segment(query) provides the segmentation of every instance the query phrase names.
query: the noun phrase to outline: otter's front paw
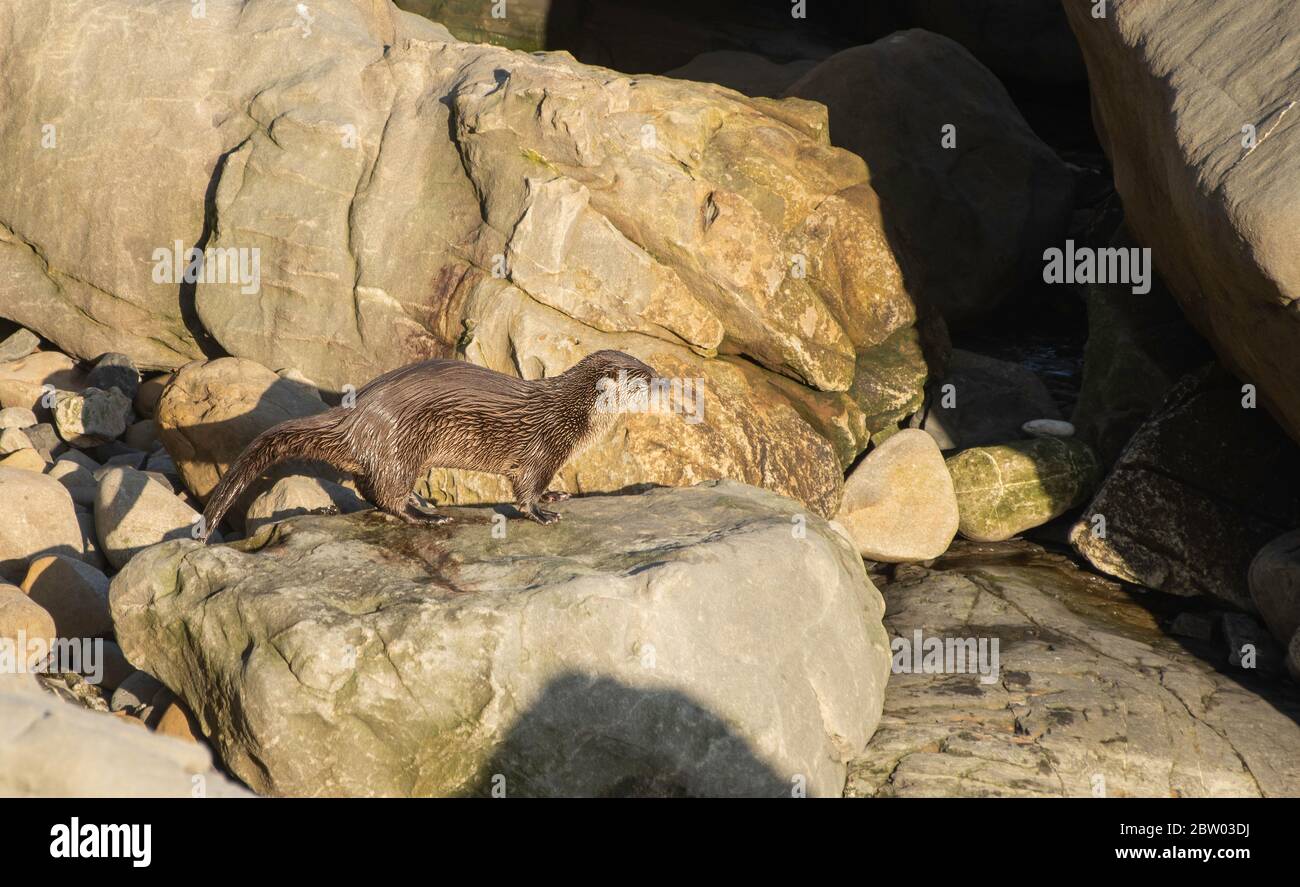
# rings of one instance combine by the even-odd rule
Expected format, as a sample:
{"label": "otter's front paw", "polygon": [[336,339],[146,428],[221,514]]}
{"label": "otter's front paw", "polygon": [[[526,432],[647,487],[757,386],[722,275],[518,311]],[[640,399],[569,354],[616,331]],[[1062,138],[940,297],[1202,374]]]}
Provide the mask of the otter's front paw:
{"label": "otter's front paw", "polygon": [[569,500],[572,497],[570,493],[562,491],[547,491],[541,495],[539,501],[546,504]]}

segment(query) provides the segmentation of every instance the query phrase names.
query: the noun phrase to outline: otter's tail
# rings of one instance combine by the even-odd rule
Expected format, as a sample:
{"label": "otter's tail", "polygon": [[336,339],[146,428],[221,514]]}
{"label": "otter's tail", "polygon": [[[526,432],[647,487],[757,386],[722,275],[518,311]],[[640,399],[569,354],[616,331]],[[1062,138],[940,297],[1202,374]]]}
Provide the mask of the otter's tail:
{"label": "otter's tail", "polygon": [[[261,433],[245,448],[231,468],[222,476],[210,495],[204,510],[201,541],[206,542],[233,503],[268,469],[278,463],[292,459],[324,460],[332,463],[336,461],[327,451],[326,442],[321,435],[333,429],[339,420],[337,408],[310,416],[285,421]],[[341,464],[334,467],[347,469]]]}

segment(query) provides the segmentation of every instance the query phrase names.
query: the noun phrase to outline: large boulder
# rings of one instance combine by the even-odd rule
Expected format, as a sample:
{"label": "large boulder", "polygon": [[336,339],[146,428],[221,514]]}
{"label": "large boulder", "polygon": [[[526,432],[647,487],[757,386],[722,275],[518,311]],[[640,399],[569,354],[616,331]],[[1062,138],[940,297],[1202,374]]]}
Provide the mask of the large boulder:
{"label": "large boulder", "polygon": [[[140,213],[134,226],[115,221],[63,240],[14,205],[1,207],[49,262],[41,285],[6,303],[9,313],[31,315],[75,356],[90,356],[85,340],[112,338],[141,366],[175,366],[198,351],[179,315],[175,284],[155,284],[151,248],[203,229],[204,192],[211,192],[208,249],[260,250],[259,281],[229,280],[229,264],[207,265],[194,295],[200,322],[227,351],[273,366],[295,366],[327,387],[359,384],[382,370],[453,347],[466,331],[465,302],[512,287],[594,329],[650,336],[707,354],[722,343],[821,388],[845,389],[851,380],[855,346],[875,344],[915,317],[882,227],[866,168],[859,159],[826,144],[824,115],[800,103],[764,102],[677,80],[615,76],[560,55],[532,56],[451,40],[444,29],[387,5],[319,2],[309,23],[275,2],[211,8],[197,21],[186,6],[161,7],[147,15],[110,17],[111,5],[72,3],[45,17],[14,17],[4,57],[9,81],[31,85],[22,102],[7,104],[7,136],[39,145],[40,108],[61,96],[43,89],[67,60],[89,56],[112,23],[114,45],[131,45],[138,81],[89,82],[95,124],[62,123],[80,134],[78,151],[46,150],[49,167],[31,165],[30,149],[17,152],[9,194],[40,178],[47,192],[64,180],[86,189],[85,205],[129,195],[148,203],[159,181],[186,182],[160,212]],[[51,292],[52,281],[82,248],[89,253],[138,255],[141,261],[77,267],[105,297],[125,302],[99,322],[65,316],[85,291]],[[164,126],[185,150],[115,156],[114,176],[105,176],[95,146],[107,154]],[[146,100],[180,92],[219,97],[212,107]],[[275,210],[287,199],[319,222],[307,229]],[[66,48],[46,56],[45,29],[65,34]],[[144,327],[126,328],[120,315],[144,308]],[[256,121],[263,112],[275,115],[274,135]],[[391,45],[385,66],[372,66],[383,46]],[[250,286],[256,286],[258,311],[248,311]]]}
{"label": "large boulder", "polygon": [[790,85],[817,66],[818,62],[810,59],[802,59],[786,62],[776,62],[755,53],[732,50],[717,50],[701,54],[685,65],[665,72],[665,76],[694,81],[714,83],[753,97],[780,97]]}
{"label": "large boulder", "polygon": [[1300,227],[1300,127],[1295,126],[1300,90],[1300,6],[1289,0],[1109,0],[1104,18],[1092,16],[1092,2],[1068,2],[1064,5],[1087,62],[1098,134],[1109,156],[1128,225],[1138,243],[1152,249],[1155,266],[1196,328],[1212,343],[1225,365],[1242,380],[1253,383],[1291,437],[1300,441],[1300,253],[1295,248],[1295,233]]}
{"label": "large boulder", "polygon": [[191,541],[170,542],[141,553],[114,579],[110,600],[119,640],[132,663],[159,677],[189,707],[229,768],[259,792],[281,795],[578,794],[839,795],[847,759],[861,751],[879,713],[889,661],[880,600],[851,545],[835,528],[785,498],[726,481],[689,488],[577,499],[559,506],[565,520],[551,527],[499,519],[491,509],[452,509],[456,521],[440,528],[406,526],[376,512],[292,518],[242,544],[205,547]]}
{"label": "large boulder", "polygon": [[[667,377],[684,382],[684,396],[670,398],[681,409],[624,415],[612,433],[588,447],[559,472],[554,487],[576,493],[618,490],[642,482],[679,486],[725,477],[767,488],[800,501],[822,516],[833,516],[841,498],[844,463],[866,447],[870,433],[863,408],[889,398],[856,386],[850,393],[816,392],[798,385],[798,398],[782,396],[781,375],[758,371],[742,360],[699,360],[675,346],[643,338],[629,344],[624,338],[582,329],[555,311],[525,317],[513,311],[529,300],[511,292],[484,313],[467,356],[475,363],[506,368],[522,342],[532,342],[531,362],[521,367],[525,378],[552,377],[576,363],[590,350],[622,347]],[[501,477],[477,472],[432,468],[416,489],[434,501],[463,503],[512,501],[510,486]],[[806,402],[832,403],[857,423],[835,437],[838,448],[800,415]],[[877,367],[876,354],[891,347],[886,342],[860,357],[862,367]],[[910,396],[920,403],[921,383],[913,381]]]}
{"label": "large boulder", "polygon": [[[634,432],[624,458],[565,481],[585,489],[614,489],[629,482],[679,483],[724,476],[767,485],[829,515],[838,504],[841,469],[865,448],[869,434],[827,444],[799,413],[803,396],[854,397],[859,370],[917,319],[863,159],[828,143],[825,109],[807,101],[751,99],[715,86],[587,68],[562,53],[528,55],[452,39],[442,27],[382,3],[316,2],[305,15],[279,3],[213,4],[200,19],[179,3],[140,10],[126,0],[62,4],[42,16],[13,16],[0,30],[0,70],[16,96],[0,112],[0,215],[14,232],[0,232],[0,306],[80,359],[120,351],[141,368],[171,368],[218,349],[272,368],[294,366],[329,392],[345,392],[390,368],[431,356],[457,356],[529,379],[561,370],[595,347],[618,347],[681,379],[705,379],[710,411],[707,421]],[[74,108],[52,84],[80,81],[70,64],[130,45],[132,62],[116,78],[86,78]],[[76,192],[77,224],[32,209],[31,192],[52,198]],[[196,242],[208,251],[199,280],[176,278]],[[50,106],[59,109],[54,148],[38,149]],[[169,133],[169,149],[122,153],[121,144],[153,144],[157,132]],[[797,386],[790,395],[764,381],[768,376]]]}
{"label": "large boulder", "polygon": [[1086,81],[1086,72],[1079,48],[1063,11],[1061,0],[886,0],[886,5],[907,25],[942,34],[958,42],[1001,78],[1027,81],[1037,85],[1061,86]]}
{"label": "large boulder", "polygon": [[[911,30],[838,53],[792,84],[784,94],[820,102],[828,107],[832,140],[865,159],[891,229],[891,236],[914,251],[908,283],[924,302],[937,306],[950,322],[962,322],[996,307],[1023,285],[1041,283],[1041,250],[1064,235],[1072,208],[1074,183],[1067,167],[1031,130],[997,78],[956,42],[923,30]],[[946,126],[954,127],[951,143],[945,140]]]}
{"label": "large boulder", "polygon": [[1286,646],[1300,631],[1300,530],[1293,530],[1272,540],[1259,551],[1251,562],[1248,579],[1251,598],[1264,622],[1279,642]]}
{"label": "large boulder", "polygon": [[1242,384],[1212,363],[1181,380],[1131,440],[1070,534],[1074,547],[1100,571],[1151,589],[1179,595],[1206,595],[1248,610],[1254,609],[1246,579],[1252,559],[1265,544],[1283,532],[1300,524],[1300,492],[1295,463],[1295,447],[1262,409],[1248,407]]}

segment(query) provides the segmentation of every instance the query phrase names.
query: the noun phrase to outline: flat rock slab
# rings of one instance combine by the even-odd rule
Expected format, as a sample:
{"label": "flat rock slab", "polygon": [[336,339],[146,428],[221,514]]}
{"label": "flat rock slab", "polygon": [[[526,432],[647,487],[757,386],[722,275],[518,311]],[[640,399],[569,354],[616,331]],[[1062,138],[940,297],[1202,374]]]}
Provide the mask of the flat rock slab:
{"label": "flat rock slab", "polygon": [[898,673],[891,676],[882,720],[864,755],[852,762],[846,794],[857,796],[1292,796],[1300,794],[1300,696],[1294,685],[1231,669],[1218,644],[1171,637],[1163,628],[1167,615],[1140,604],[1116,583],[1079,571],[1071,562],[1027,543],[990,545],[960,543],[930,570],[914,565],[898,568],[893,582],[881,585],[889,612],[885,626],[894,638],[911,640],[918,628],[926,638],[999,638],[998,680],[986,684],[974,673]]}
{"label": "flat rock slab", "polygon": [[410,527],[374,512],[292,518],[233,545],[204,547],[190,540],[163,543],[136,556],[112,583],[111,604],[119,641],[133,663],[156,676],[183,699],[230,769],[258,792],[280,795],[603,795],[608,794],[839,795],[849,759],[861,752],[878,718],[889,661],[880,600],[851,544],[839,531],[789,499],[724,480],[694,487],[571,500],[558,506],[564,521],[548,527],[497,518],[492,507],[447,509],[457,519],[446,527]]}

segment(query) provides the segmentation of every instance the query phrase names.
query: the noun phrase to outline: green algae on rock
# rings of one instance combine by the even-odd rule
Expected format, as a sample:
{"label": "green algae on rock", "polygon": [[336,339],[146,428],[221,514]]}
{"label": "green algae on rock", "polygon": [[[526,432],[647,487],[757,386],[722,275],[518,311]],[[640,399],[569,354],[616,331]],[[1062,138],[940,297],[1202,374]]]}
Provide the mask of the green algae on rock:
{"label": "green algae on rock", "polygon": [[1000,541],[1047,522],[1080,504],[1093,490],[1098,480],[1099,466],[1091,449],[1079,440],[1064,438],[1039,438],[965,450],[946,460],[956,491],[960,515],[959,532],[966,538],[977,541]]}

